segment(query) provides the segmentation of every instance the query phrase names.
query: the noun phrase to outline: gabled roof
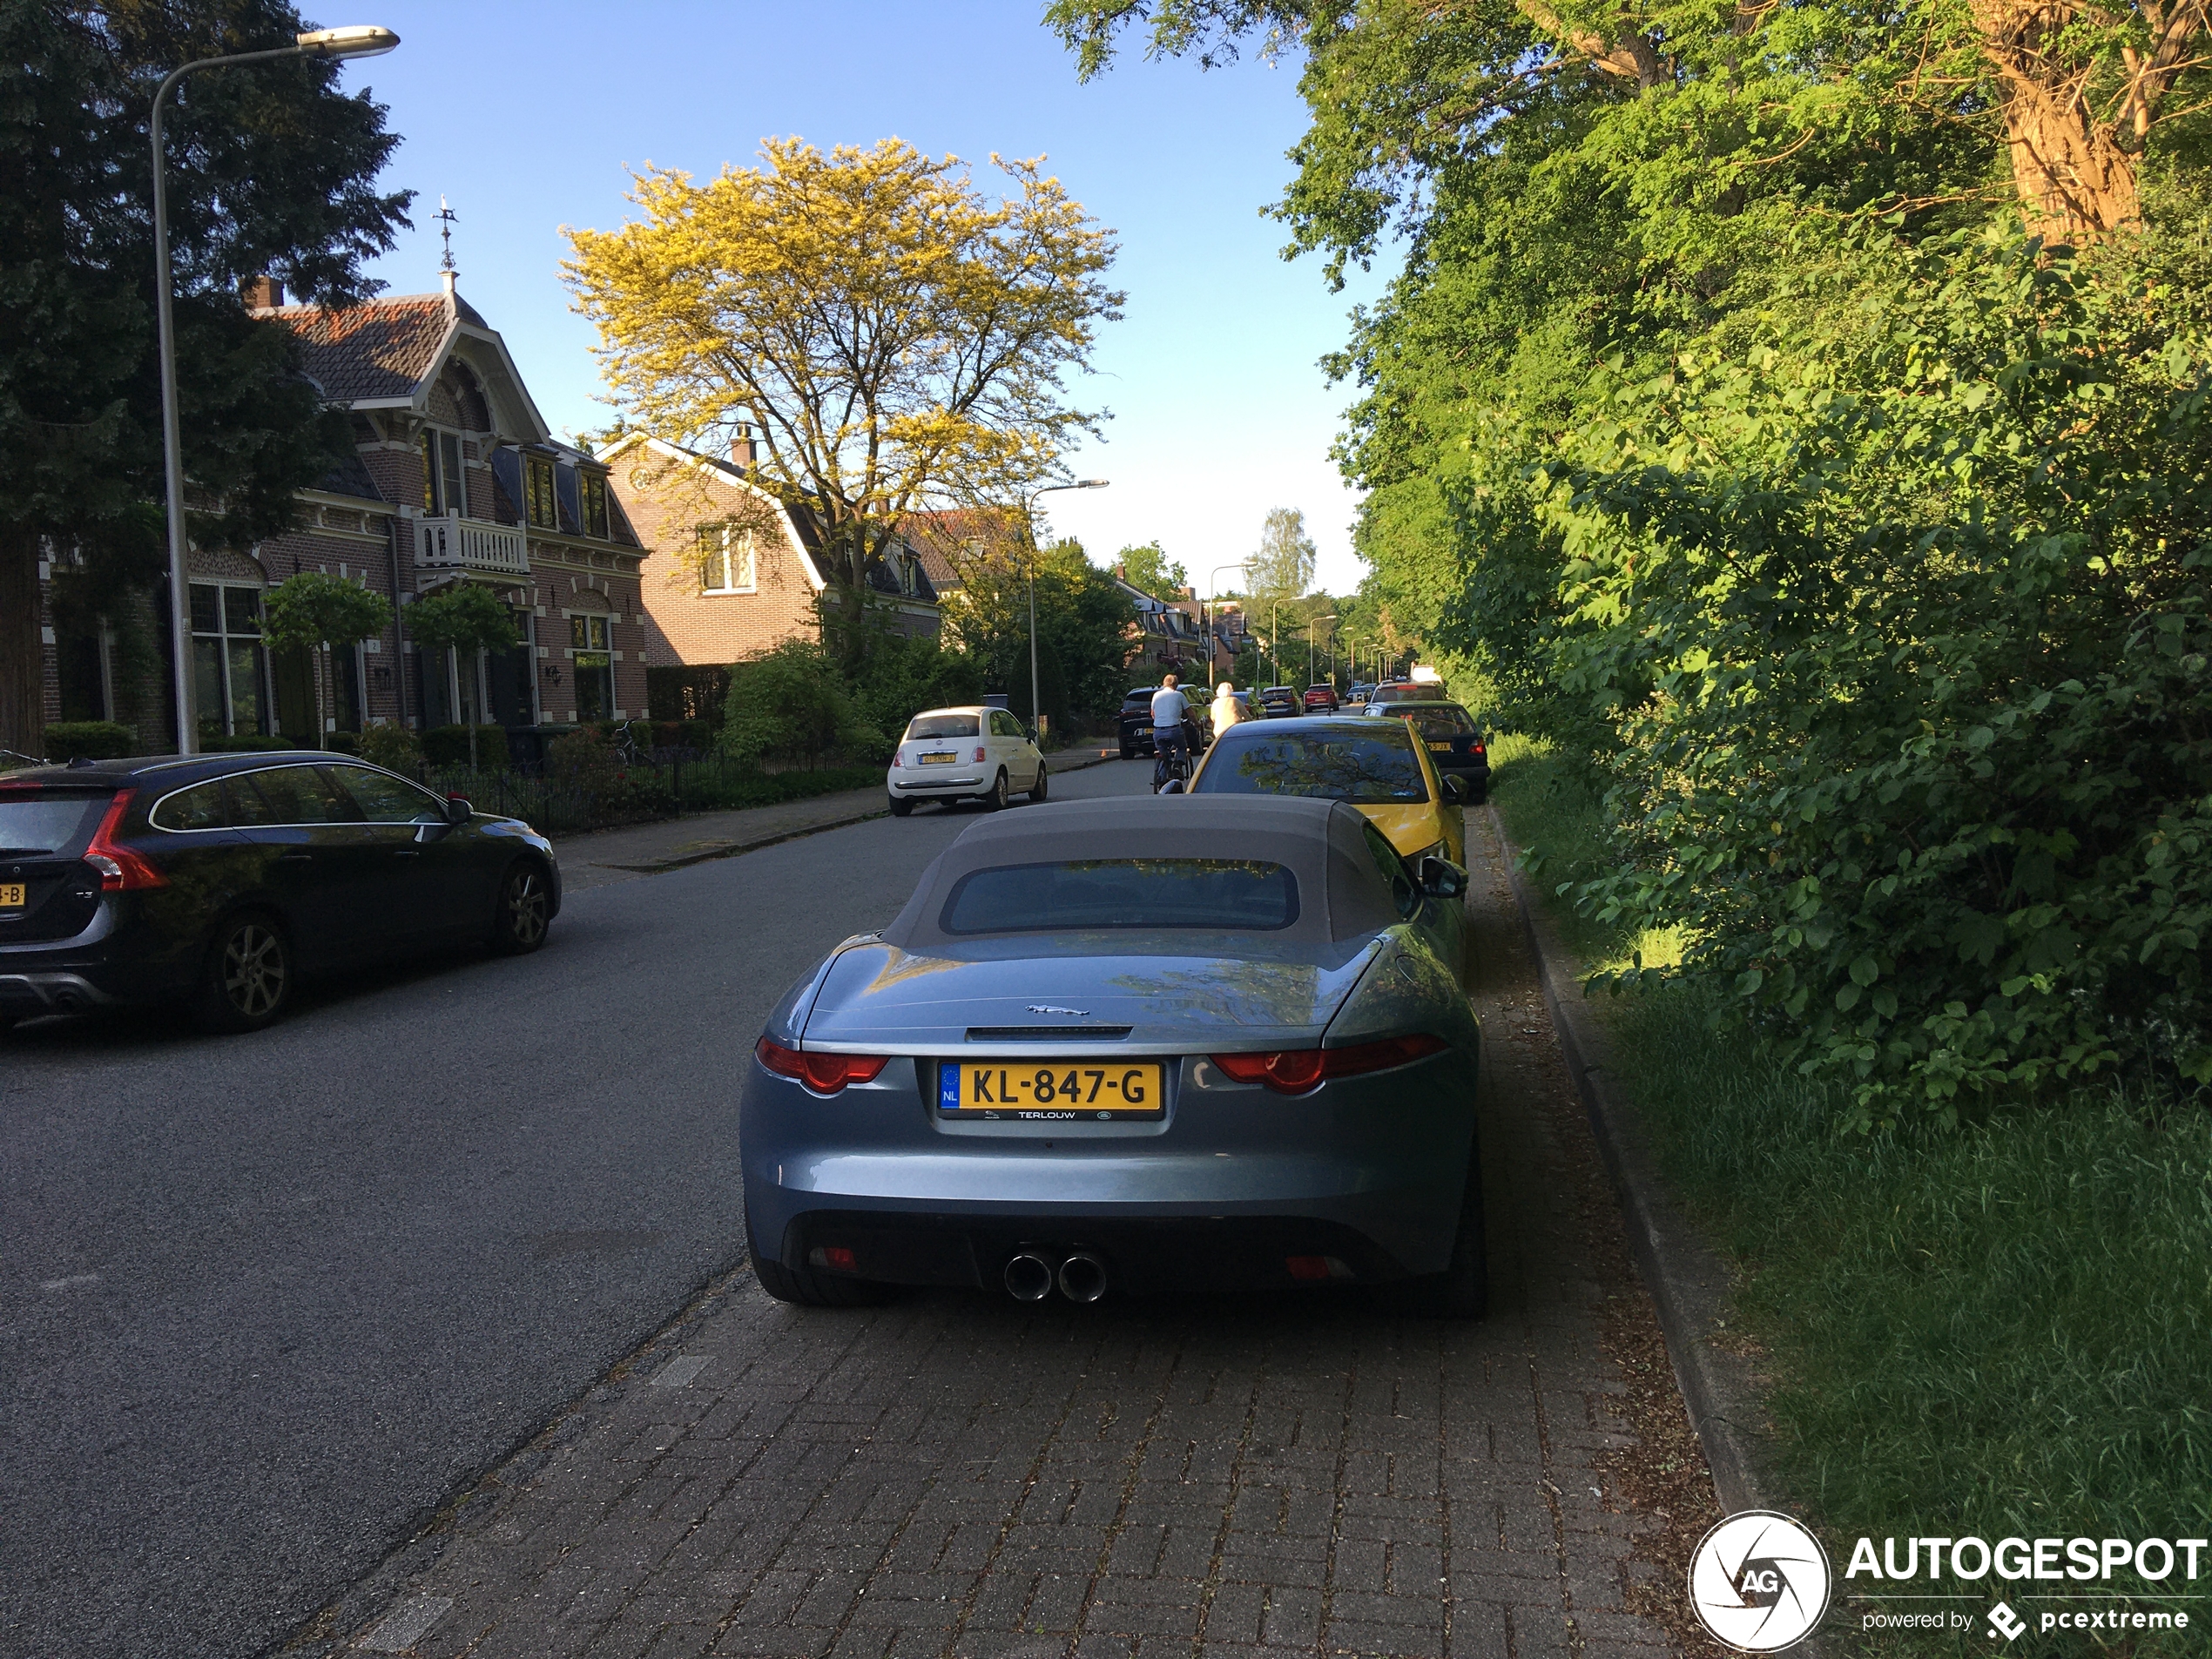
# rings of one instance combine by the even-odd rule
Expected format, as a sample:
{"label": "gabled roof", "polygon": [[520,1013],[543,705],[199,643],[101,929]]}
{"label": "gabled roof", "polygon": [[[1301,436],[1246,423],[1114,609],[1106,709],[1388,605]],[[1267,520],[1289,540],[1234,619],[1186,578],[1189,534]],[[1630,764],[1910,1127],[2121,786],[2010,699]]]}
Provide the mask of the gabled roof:
{"label": "gabled roof", "polygon": [[[285,321],[302,341],[304,369],[332,402],[356,409],[423,406],[440,370],[462,341],[473,342],[474,370],[505,385],[486,385],[503,437],[533,442],[550,439],[550,429],[536,408],[501,337],[466,300],[451,289],[442,293],[379,298],[339,310],[314,305],[259,309],[255,314]],[[497,411],[503,403],[508,419],[501,421]]]}
{"label": "gabled roof", "polygon": [[617,456],[632,448],[644,448],[670,462],[690,468],[705,475],[715,484],[750,494],[775,509],[787,541],[815,593],[823,592],[826,584],[809,540],[796,515],[749,478],[743,470],[729,463],[635,430],[615,440],[596,459],[609,469],[610,476],[618,476],[612,464]]}

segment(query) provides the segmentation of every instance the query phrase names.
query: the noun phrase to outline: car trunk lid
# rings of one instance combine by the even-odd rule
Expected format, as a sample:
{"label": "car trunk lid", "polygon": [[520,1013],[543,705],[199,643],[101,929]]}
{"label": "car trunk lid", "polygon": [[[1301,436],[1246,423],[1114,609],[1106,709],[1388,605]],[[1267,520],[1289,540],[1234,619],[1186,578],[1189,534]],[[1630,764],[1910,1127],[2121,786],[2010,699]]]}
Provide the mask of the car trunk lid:
{"label": "car trunk lid", "polygon": [[111,786],[69,787],[10,785],[0,787],[0,945],[71,938],[83,931],[97,914],[101,885],[98,873],[81,860],[117,791]]}

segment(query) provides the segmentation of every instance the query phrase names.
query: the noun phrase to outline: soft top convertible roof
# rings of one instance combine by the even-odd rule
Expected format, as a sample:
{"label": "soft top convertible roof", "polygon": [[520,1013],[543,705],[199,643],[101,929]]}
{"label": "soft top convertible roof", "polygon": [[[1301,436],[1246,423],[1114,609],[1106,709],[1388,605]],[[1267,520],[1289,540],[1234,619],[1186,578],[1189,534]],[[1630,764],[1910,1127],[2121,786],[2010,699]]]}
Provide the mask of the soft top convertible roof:
{"label": "soft top convertible roof", "polygon": [[1059,803],[995,815],[974,822],[924,872],[908,904],[881,935],[886,943],[910,950],[974,942],[975,934],[947,934],[939,925],[948,899],[961,879],[976,870],[1042,863],[1154,858],[1249,860],[1285,865],[1298,882],[1301,907],[1294,926],[1271,933],[1275,939],[1339,941],[1386,929],[1400,920],[1365,840],[1365,817],[1344,802],[1300,797],[1188,795]]}

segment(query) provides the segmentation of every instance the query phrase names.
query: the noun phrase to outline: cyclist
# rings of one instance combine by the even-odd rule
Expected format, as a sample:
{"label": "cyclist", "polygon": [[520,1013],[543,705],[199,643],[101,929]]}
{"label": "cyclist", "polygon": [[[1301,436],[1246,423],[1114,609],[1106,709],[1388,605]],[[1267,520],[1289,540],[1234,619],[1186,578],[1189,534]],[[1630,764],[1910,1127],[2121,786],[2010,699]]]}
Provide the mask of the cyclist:
{"label": "cyclist", "polygon": [[1189,752],[1184,724],[1189,713],[1189,700],[1177,688],[1177,676],[1170,671],[1163,677],[1161,689],[1152,695],[1151,711],[1156,751],[1155,792],[1170,778],[1187,778],[1189,772]]}
{"label": "cyclist", "polygon": [[1236,689],[1231,682],[1223,681],[1217,690],[1211,710],[1213,735],[1217,738],[1231,726],[1244,719],[1243,709],[1236,698]]}

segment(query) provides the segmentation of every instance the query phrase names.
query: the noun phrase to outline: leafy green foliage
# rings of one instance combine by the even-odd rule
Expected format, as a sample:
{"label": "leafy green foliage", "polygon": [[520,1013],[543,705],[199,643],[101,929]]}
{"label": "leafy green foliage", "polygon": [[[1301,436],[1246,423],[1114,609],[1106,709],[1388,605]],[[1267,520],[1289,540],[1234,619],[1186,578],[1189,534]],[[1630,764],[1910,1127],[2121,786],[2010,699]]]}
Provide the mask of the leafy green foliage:
{"label": "leafy green foliage", "polygon": [[404,617],[408,634],[420,644],[438,651],[453,650],[467,653],[511,650],[522,637],[509,610],[489,589],[473,583],[455,583],[411,604]]}
{"label": "leafy green foliage", "polygon": [[747,765],[765,759],[813,766],[833,752],[880,750],[886,741],[883,732],[867,723],[857,701],[826,651],[813,643],[794,639],[753,660],[733,666],[729,690],[725,700],[721,745],[724,753]]}
{"label": "leafy green foliage", "polygon": [[132,755],[137,747],[136,735],[130,728],[118,723],[105,721],[50,722],[45,728],[45,754],[50,760],[64,761],[82,757],[95,759],[124,758]]}
{"label": "leafy green foliage", "polygon": [[1171,561],[1157,539],[1147,543],[1123,547],[1113,562],[1123,571],[1123,578],[1139,590],[1157,597],[1172,598],[1191,580],[1180,561]]}
{"label": "leafy green foliage", "polygon": [[[1119,707],[1130,650],[1124,635],[1133,617],[1130,602],[1107,574],[1089,563],[1079,542],[1063,539],[1041,549],[1035,558],[1039,701],[1055,729],[1067,731],[1073,717],[1108,718]],[[995,558],[978,562],[947,609],[947,633],[974,666],[983,690],[1007,692],[1012,711],[1027,720],[1036,711],[1030,707],[1028,586],[1022,566],[1010,559]]]}
{"label": "leafy green foliage", "polygon": [[389,603],[365,586],[318,571],[300,571],[267,590],[264,597],[264,632],[270,645],[347,645],[380,635],[389,624],[392,613]]}
{"label": "leafy green foliage", "polygon": [[423,745],[412,731],[395,724],[370,725],[356,735],[354,752],[362,759],[405,776],[414,776],[423,763]]}
{"label": "leafy green foliage", "polygon": [[1852,1080],[1858,1122],[2040,1087],[2135,1057],[2212,1082],[2204,974],[2212,931],[2212,723],[2206,720],[2212,518],[2212,345],[2201,253],[2144,252],[2090,270],[2020,239],[1958,238],[1913,251],[1874,240],[1858,260],[1775,307],[1765,343],[1609,388],[1606,408],[1536,479],[1541,528],[1564,552],[1548,665],[1559,698],[1605,732],[1614,818],[1629,834],[1633,861],[1582,890],[1602,915],[1689,930],[1688,975],[1727,988],[1813,1069]]}

